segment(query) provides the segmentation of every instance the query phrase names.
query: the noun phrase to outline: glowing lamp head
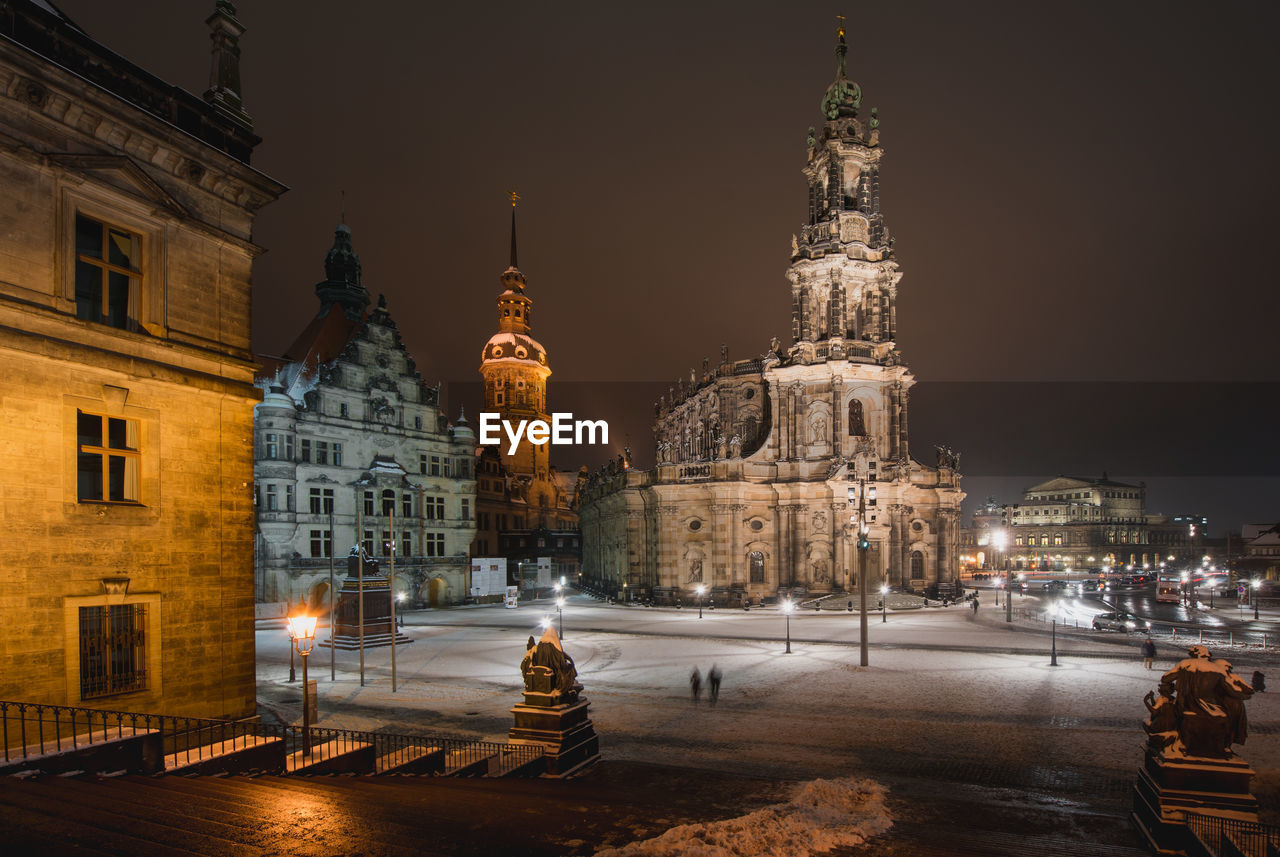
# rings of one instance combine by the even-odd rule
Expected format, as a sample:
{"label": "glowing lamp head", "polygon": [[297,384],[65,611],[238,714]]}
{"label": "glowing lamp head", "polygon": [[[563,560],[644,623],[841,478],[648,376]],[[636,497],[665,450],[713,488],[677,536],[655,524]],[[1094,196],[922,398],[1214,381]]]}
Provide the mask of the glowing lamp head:
{"label": "glowing lamp head", "polygon": [[555,603],[559,609],[563,609],[565,603],[564,598],[557,598]]}
{"label": "glowing lamp head", "polygon": [[784,613],[789,613],[793,611],[794,607],[794,604],[789,598],[782,603],[782,609]]}
{"label": "glowing lamp head", "polygon": [[313,616],[300,615],[287,618],[288,633],[291,639],[310,638],[314,638],[317,621],[317,617]]}
{"label": "glowing lamp head", "polygon": [[696,593],[700,596],[704,594],[706,590],[705,585],[699,583],[696,587]]}
{"label": "glowing lamp head", "polygon": [[882,585],[880,588],[880,593],[883,595],[887,595],[889,589],[887,585]]}
{"label": "glowing lamp head", "polygon": [[544,630],[549,629],[552,625],[552,619],[548,616],[544,616],[541,621],[541,626]]}
{"label": "glowing lamp head", "polygon": [[1256,589],[1260,589],[1261,585],[1261,579],[1254,579],[1251,584],[1252,588],[1256,590]]}
{"label": "glowing lamp head", "polygon": [[314,644],[317,617],[304,615],[288,617],[287,626],[290,639],[294,642],[298,652],[304,656],[310,653]]}

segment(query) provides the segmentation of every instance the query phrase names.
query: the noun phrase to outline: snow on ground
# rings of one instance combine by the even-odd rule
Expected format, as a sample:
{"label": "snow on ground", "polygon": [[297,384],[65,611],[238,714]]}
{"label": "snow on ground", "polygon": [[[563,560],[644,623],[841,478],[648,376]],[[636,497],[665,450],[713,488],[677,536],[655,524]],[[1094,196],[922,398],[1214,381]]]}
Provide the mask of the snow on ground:
{"label": "snow on ground", "polygon": [[[1015,771],[1030,783],[1104,783],[1132,775],[1142,761],[1144,696],[1184,651],[1162,642],[1154,672],[1143,669],[1137,639],[1086,632],[1058,633],[1059,667],[1049,666],[1049,636],[1041,626],[1007,626],[990,603],[976,620],[966,608],[918,610],[870,624],[871,649],[869,667],[859,667],[856,615],[811,613],[791,616],[792,654],[784,653],[785,618],[775,611],[707,611],[702,621],[692,612],[602,606],[576,597],[565,611],[564,649],[575,661],[605,758],[644,761],[801,780],[838,777],[931,776],[935,770],[981,782],[985,771]],[[487,607],[411,613],[405,630],[416,642],[397,649],[398,691],[391,692],[389,649],[367,651],[367,686],[359,687],[356,652],[339,652],[337,682],[329,681],[328,651],[318,646],[309,666],[319,688],[320,726],[428,732],[504,740],[523,686],[518,668],[530,633],[539,633],[542,609]],[[1241,752],[1258,772],[1258,795],[1280,792],[1280,694],[1264,693],[1249,702],[1250,738]],[[260,696],[288,717],[300,716],[298,685],[287,685],[288,642],[281,630],[258,634]],[[691,702],[688,678],[695,665],[705,674],[714,663],[725,674],[718,705]],[[1259,666],[1274,674],[1263,655],[1218,651],[1245,677]]]}
{"label": "snow on ground", "polygon": [[871,780],[844,779],[820,779],[797,786],[794,795],[788,802],[767,807],[736,818],[713,822],[677,826],[654,838],[631,843],[619,849],[608,848],[596,852],[596,857],[809,857],[838,847],[858,845],[892,827],[883,788]]}

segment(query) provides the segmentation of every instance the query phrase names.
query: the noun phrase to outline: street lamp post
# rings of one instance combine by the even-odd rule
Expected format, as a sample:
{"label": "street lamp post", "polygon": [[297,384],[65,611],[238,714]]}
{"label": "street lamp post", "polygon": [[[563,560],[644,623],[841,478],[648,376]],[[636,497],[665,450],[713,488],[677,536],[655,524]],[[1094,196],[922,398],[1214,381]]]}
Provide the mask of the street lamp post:
{"label": "street lamp post", "polygon": [[[1002,530],[997,529],[992,535],[992,543],[995,549],[997,572],[1002,570],[998,567],[1004,564],[1000,562],[1008,535]],[[1011,592],[1006,588],[1005,596],[1006,604],[1006,622],[1012,623],[1012,611]],[[1007,588],[1009,575],[1007,570],[1004,575]],[[999,592],[997,588],[996,606],[999,607]]]}
{"label": "street lamp post", "polygon": [[699,609],[698,617],[700,620],[703,616],[702,609],[702,598],[705,592],[705,586],[699,583],[696,587],[696,592],[698,600],[698,611]]}
{"label": "street lamp post", "polygon": [[867,487],[865,477],[859,477],[857,487],[849,487],[849,498],[851,502],[856,497],[858,504],[857,514],[851,516],[851,525],[855,527],[856,541],[860,621],[860,666],[867,666],[869,662],[866,589],[866,554],[870,546],[868,537],[869,525],[867,514],[867,505],[875,505],[875,485]]}
{"label": "street lamp post", "polygon": [[1056,647],[1056,625],[1057,611],[1055,610],[1052,619],[1052,629],[1051,634],[1052,642],[1050,666],[1058,666]]}
{"label": "street lamp post", "polygon": [[1254,578],[1251,585],[1251,593],[1254,610],[1254,619],[1259,620],[1259,614],[1258,610],[1259,606],[1258,599],[1258,592],[1261,582],[1259,578]]}
{"label": "street lamp post", "polygon": [[789,618],[794,606],[793,602],[788,598],[783,602],[782,607],[786,620],[786,646],[785,653],[791,653],[791,647],[789,631]]}
{"label": "street lamp post", "polygon": [[563,629],[563,614],[564,598],[560,597],[556,599],[556,603],[558,614],[558,633],[561,640],[564,640]]}
{"label": "street lamp post", "polygon": [[307,658],[313,649],[317,617],[301,615],[288,618],[289,635],[293,643],[292,651],[295,647],[302,660],[303,677],[303,757],[311,757],[309,688],[307,664]]}
{"label": "street lamp post", "polygon": [[880,589],[881,597],[882,623],[887,623],[887,595],[889,590],[887,585],[882,585]]}

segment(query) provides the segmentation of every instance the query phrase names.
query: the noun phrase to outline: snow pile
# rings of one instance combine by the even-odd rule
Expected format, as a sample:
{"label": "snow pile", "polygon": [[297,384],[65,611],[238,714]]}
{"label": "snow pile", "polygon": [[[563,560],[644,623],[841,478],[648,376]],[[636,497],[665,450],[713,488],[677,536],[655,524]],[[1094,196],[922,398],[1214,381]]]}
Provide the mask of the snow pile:
{"label": "snow pile", "polygon": [[800,785],[790,802],[770,806],[740,817],[722,821],[677,826],[654,838],[628,844],[622,848],[597,851],[595,857],[806,857],[842,846],[855,846],[889,829],[893,823],[886,807],[884,788],[873,780],[837,779],[819,779]]}

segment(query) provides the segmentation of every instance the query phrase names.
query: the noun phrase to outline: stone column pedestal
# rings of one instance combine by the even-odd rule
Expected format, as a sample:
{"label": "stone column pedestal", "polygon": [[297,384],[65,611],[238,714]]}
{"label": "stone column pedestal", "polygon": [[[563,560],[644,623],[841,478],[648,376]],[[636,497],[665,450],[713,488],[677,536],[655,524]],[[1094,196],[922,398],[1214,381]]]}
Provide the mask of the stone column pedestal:
{"label": "stone column pedestal", "polygon": [[588,715],[588,701],[578,693],[579,684],[572,693],[524,691],[524,702],[511,709],[515,719],[515,725],[509,732],[509,742],[515,744],[539,744],[545,748],[546,776],[559,778],[571,776],[600,759],[599,741]]}
{"label": "stone column pedestal", "polygon": [[1148,747],[1144,764],[1134,788],[1132,820],[1155,851],[1184,851],[1190,835],[1185,818],[1186,811],[1252,822],[1258,822],[1258,802],[1250,792],[1250,783],[1255,774],[1249,764],[1237,756],[1221,759],[1193,757],[1168,757]]}

